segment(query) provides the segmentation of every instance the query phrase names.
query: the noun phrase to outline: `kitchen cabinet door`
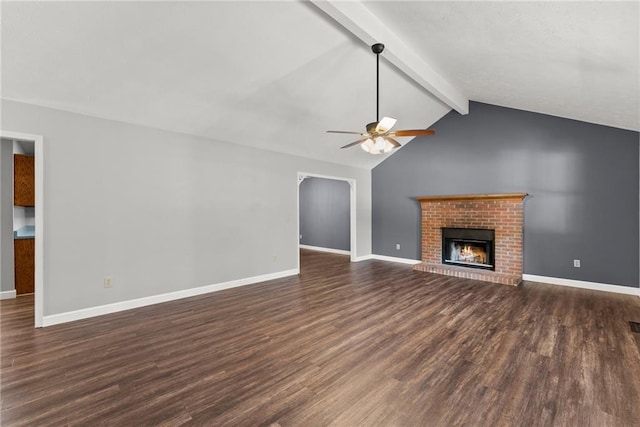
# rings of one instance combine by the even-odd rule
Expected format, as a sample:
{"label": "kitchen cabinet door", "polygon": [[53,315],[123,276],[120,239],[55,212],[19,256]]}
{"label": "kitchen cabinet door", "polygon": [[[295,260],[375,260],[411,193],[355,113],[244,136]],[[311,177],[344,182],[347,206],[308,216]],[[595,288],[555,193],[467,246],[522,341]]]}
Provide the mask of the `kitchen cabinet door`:
{"label": "kitchen cabinet door", "polygon": [[33,156],[29,156],[14,154],[14,205],[19,206],[26,206],[31,207],[35,206],[35,164]]}
{"label": "kitchen cabinet door", "polygon": [[17,295],[34,293],[35,275],[35,239],[31,238],[26,239],[14,239],[14,246],[15,278],[15,287]]}

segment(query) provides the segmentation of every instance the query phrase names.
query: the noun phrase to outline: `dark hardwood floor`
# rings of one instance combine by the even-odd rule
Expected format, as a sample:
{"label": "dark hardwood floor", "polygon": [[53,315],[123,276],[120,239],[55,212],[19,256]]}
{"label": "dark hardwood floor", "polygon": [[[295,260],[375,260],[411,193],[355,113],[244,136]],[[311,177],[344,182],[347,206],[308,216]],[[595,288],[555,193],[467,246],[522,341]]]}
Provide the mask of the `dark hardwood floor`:
{"label": "dark hardwood floor", "polygon": [[411,266],[374,261],[350,264],[347,256],[302,251],[302,275],[37,330],[33,328],[33,298],[28,296],[1,302],[1,425],[142,426],[146,425],[321,426],[454,426],[640,426],[640,334],[631,333],[629,321],[640,322],[640,297],[525,283],[518,288],[411,271]]}

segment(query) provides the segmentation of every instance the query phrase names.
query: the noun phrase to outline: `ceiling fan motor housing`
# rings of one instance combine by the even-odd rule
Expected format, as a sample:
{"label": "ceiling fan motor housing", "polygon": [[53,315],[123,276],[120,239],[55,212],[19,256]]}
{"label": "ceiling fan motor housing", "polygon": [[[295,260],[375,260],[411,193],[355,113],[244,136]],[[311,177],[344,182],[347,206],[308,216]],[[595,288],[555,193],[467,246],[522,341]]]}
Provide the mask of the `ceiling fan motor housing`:
{"label": "ceiling fan motor housing", "polygon": [[415,136],[433,134],[433,130],[406,130],[391,132],[391,128],[395,125],[396,119],[388,117],[379,118],[379,54],[383,52],[385,47],[383,43],[375,43],[371,47],[373,53],[376,54],[376,121],[366,124],[367,135],[361,132],[343,131],[326,131],[332,133],[337,133],[356,134],[364,137],[357,140],[346,145],[340,148],[348,148],[359,144],[363,150],[372,154],[387,153],[401,146],[393,137],[400,136]]}

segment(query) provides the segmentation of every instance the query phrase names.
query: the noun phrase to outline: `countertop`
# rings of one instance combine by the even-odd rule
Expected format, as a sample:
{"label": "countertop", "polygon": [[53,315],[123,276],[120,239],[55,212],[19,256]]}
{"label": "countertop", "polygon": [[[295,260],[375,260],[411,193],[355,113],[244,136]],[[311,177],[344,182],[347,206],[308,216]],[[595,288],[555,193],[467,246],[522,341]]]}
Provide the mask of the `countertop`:
{"label": "countertop", "polygon": [[35,226],[24,226],[17,230],[14,230],[14,239],[31,239],[35,238]]}

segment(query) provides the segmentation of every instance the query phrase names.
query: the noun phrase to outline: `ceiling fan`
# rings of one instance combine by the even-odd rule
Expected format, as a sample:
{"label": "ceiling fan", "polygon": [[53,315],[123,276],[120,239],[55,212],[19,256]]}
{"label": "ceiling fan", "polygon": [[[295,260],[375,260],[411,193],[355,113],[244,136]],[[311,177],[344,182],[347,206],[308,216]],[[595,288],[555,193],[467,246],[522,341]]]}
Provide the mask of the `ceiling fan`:
{"label": "ceiling fan", "polygon": [[363,136],[364,137],[341,147],[342,149],[351,147],[359,144],[364,151],[373,154],[387,153],[402,145],[393,137],[422,136],[435,134],[435,131],[430,129],[406,130],[398,130],[391,132],[391,128],[396,124],[397,120],[389,117],[383,117],[381,121],[379,118],[379,55],[384,51],[384,46],[381,42],[371,45],[372,52],[376,54],[376,121],[366,125],[366,132],[344,131],[326,131],[329,133],[354,134]]}

